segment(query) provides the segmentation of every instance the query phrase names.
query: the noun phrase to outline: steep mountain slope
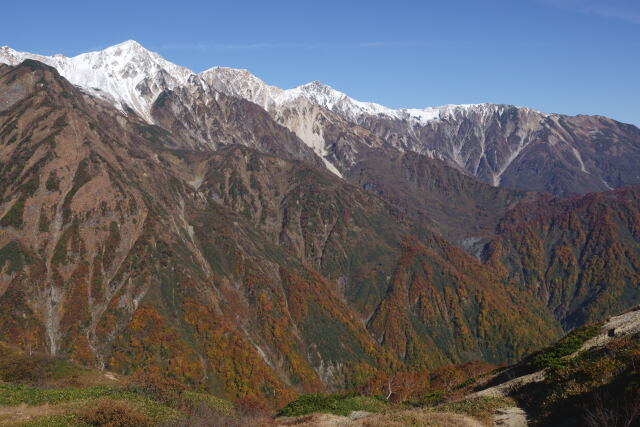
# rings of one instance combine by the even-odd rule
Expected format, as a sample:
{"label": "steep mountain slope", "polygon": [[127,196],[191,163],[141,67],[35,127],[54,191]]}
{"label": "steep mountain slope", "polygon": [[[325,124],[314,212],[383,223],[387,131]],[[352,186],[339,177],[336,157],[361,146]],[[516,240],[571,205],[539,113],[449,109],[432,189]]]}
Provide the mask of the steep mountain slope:
{"label": "steep mountain slope", "polygon": [[629,187],[610,192],[596,193],[573,199],[544,198],[536,201],[519,205],[509,212],[500,225],[500,233],[488,246],[486,256],[489,261],[504,264],[514,280],[533,292],[554,314],[566,328],[571,329],[584,323],[601,320],[609,314],[621,311],[640,303],[640,230],[640,187]]}
{"label": "steep mountain slope", "polygon": [[[80,93],[51,68],[30,60],[16,68],[0,67],[2,149],[1,153],[0,254],[0,334],[7,341],[123,372],[154,366],[185,382],[231,396],[257,395],[276,402],[286,401],[294,389],[311,391],[340,384],[354,362],[375,370],[396,362],[374,342],[331,284],[229,210],[195,192],[189,183],[195,175],[184,150],[172,150],[140,130],[143,123],[120,114],[110,106]],[[322,341],[324,327],[332,332]]]}
{"label": "steep mountain slope", "polygon": [[323,168],[323,160],[291,131],[275,122],[268,113],[258,106],[241,98],[229,97],[202,83],[197,85],[189,85],[163,91],[152,105],[149,113],[155,123],[169,131],[184,148],[195,148],[206,151],[212,151],[228,145],[239,144],[255,148],[263,152],[285,158],[302,160]]}
{"label": "steep mountain slope", "polygon": [[429,154],[442,159],[484,182],[497,186],[564,195],[606,190],[640,182],[636,167],[640,146],[640,129],[602,117],[549,115],[518,107],[501,105],[479,105],[453,108],[447,114],[424,124],[380,117],[367,117],[357,122],[392,144],[403,149]]}
{"label": "steep mountain slope", "polygon": [[[430,248],[417,241],[409,239],[403,244],[403,253],[394,271],[387,294],[368,323],[368,327],[384,346],[391,349],[405,361],[416,367],[432,367],[448,360],[458,363],[470,360],[484,360],[495,363],[501,360],[517,360],[525,354],[532,341],[537,342],[552,340],[560,334],[554,323],[549,321],[548,313],[529,296],[507,281],[504,270],[483,265],[459,249],[453,247],[444,241],[436,239]],[[431,346],[440,349],[439,353],[434,352]]]}
{"label": "steep mountain slope", "polygon": [[[413,219],[369,194],[301,164],[292,164],[235,146],[215,154],[208,162],[208,171],[199,189],[211,199],[218,200],[244,216],[270,235],[273,241],[287,248],[326,277],[336,281],[345,300],[355,307],[374,337],[403,361],[415,367],[433,367],[448,361],[458,362],[480,358],[494,362],[517,359],[529,349],[537,347],[560,335],[557,325],[540,304],[508,283],[504,270],[484,266],[475,259],[427,230]],[[497,316],[504,316],[498,328],[493,322]]]}
{"label": "steep mountain slope", "polygon": [[493,187],[467,176],[442,162],[417,153],[383,149],[374,149],[360,152],[359,161],[351,167],[345,177],[349,181],[379,196],[410,215],[417,217],[421,223],[425,224],[450,241],[460,245],[471,252],[484,245],[490,237],[495,235],[497,225],[507,211],[520,202],[534,199],[540,195],[519,191]]}
{"label": "steep mountain slope", "polygon": [[[281,403],[295,390],[310,391],[353,384],[377,371],[399,367],[399,361],[424,366],[479,356],[491,345],[488,359],[511,358],[541,346],[558,334],[557,324],[533,301],[524,303],[527,297],[505,293],[501,277],[475,284],[454,274],[456,263],[481,265],[383,201],[310,164],[271,156],[236,144],[213,152],[186,150],[172,136],[131,116],[127,117],[100,100],[83,94],[49,67],[29,59],[19,67],[0,67],[0,120],[2,187],[0,210],[0,332],[4,340],[122,372],[155,366],[180,380],[230,396],[255,395]],[[446,335],[459,334],[466,347],[443,350],[437,340],[420,346],[424,357],[416,358],[384,339],[378,322],[364,322],[377,312],[393,319],[383,306],[396,293],[388,279],[404,251],[403,239],[414,235],[431,255],[427,267],[444,273],[433,277],[433,287],[458,287],[462,300],[441,300],[443,310],[469,312],[455,324],[440,326]],[[498,302],[485,306],[506,316],[515,312],[535,326],[526,335],[516,323],[491,330],[474,326],[489,298]],[[406,333],[427,338],[425,331],[405,323]],[[404,319],[413,306],[396,305],[393,310]]]}
{"label": "steep mountain slope", "polygon": [[234,97],[245,99],[260,106],[270,113],[275,120],[292,131],[310,147],[326,162],[328,169],[339,175],[347,170],[359,159],[362,152],[372,148],[379,148],[385,145],[384,141],[365,129],[345,120],[328,109],[303,97],[289,97],[290,91],[285,91],[279,88],[270,86],[247,71],[220,67],[215,67],[199,74],[202,80],[218,91]]}
{"label": "steep mountain slope", "polygon": [[[410,216],[417,216],[421,222],[456,244],[461,243],[470,249],[494,234],[497,223],[509,207],[520,200],[536,197],[531,194],[505,189],[497,189],[477,181],[445,163],[411,151],[402,151],[390,146],[381,138],[369,131],[345,120],[334,113],[300,96],[292,98],[285,91],[267,85],[246,71],[215,67],[199,75],[212,87],[235,96],[245,96],[263,104],[269,110],[276,121],[289,128],[309,144],[318,155],[324,159],[327,167],[349,182],[374,193]],[[188,99],[192,110],[207,111],[206,96],[193,99],[179,94],[175,100]],[[182,118],[178,123],[189,123],[192,121]],[[167,122],[156,119],[161,125]],[[203,127],[190,126],[196,130]]]}

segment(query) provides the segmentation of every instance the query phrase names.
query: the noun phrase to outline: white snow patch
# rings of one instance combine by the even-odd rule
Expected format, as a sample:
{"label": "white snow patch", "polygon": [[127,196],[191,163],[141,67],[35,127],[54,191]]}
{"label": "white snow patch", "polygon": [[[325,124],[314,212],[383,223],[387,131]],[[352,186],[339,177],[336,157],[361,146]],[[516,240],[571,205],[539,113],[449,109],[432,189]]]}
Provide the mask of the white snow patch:
{"label": "white snow patch", "polygon": [[62,55],[45,56],[16,51],[6,46],[0,48],[0,63],[16,65],[27,59],[40,61],[57,69],[59,73],[73,84],[81,87],[95,95],[113,102],[124,112],[126,105],[151,123],[149,112],[152,104],[163,90],[186,84],[189,78],[195,74],[188,69],[169,62],[156,53],[147,50],[135,41],[130,40],[100,51],[85,53],[70,58]]}

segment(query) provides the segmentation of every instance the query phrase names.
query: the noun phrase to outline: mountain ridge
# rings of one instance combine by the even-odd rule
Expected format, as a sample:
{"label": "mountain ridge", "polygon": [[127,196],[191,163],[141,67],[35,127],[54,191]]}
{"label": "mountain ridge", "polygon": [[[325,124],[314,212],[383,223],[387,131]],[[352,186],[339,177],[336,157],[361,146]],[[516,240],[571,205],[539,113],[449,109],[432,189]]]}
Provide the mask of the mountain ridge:
{"label": "mountain ridge", "polygon": [[[529,108],[503,104],[466,104],[416,109],[391,109],[378,104],[358,101],[322,83],[315,81],[287,90],[269,85],[248,71],[224,67],[213,67],[197,74],[186,68],[176,65],[149,51],[133,40],[101,50],[68,58],[61,55],[45,56],[16,51],[7,47],[0,48],[0,62],[15,65],[21,60],[28,58],[39,60],[57,68],[61,75],[90,93],[111,101],[123,111],[131,109],[150,123],[155,123],[151,111],[154,103],[163,92],[183,88],[192,93],[196,88],[209,86],[212,98],[219,92],[255,103],[268,111],[277,122],[291,130],[323,160],[327,168],[342,177],[356,161],[361,129],[366,129],[381,140],[377,143],[402,151],[413,151],[443,161],[465,173],[491,185],[563,195],[600,191],[640,182],[640,175],[633,173],[630,163],[640,158],[640,129],[599,116],[571,116],[543,113]],[[343,147],[352,154],[341,160],[335,145],[341,138]],[[337,138],[327,131],[327,125],[348,129]],[[602,141],[616,141],[620,147],[606,147]]]}

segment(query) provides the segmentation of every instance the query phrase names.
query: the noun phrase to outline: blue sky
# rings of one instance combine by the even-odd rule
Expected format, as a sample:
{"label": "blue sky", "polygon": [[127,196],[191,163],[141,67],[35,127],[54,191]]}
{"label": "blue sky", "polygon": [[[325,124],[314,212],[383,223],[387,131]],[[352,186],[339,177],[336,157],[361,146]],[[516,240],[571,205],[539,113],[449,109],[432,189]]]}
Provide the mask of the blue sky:
{"label": "blue sky", "polygon": [[164,2],[126,1],[84,2],[5,2],[2,7],[3,19],[0,28],[0,45],[43,54],[62,53],[69,56],[133,39],[178,64],[200,71],[215,65],[246,68],[269,83],[287,88],[318,79],[357,99],[376,102],[392,107],[421,107],[457,103],[499,102],[527,106],[548,112],[600,114],[640,126],[640,0],[466,0],[415,1],[341,0]]}

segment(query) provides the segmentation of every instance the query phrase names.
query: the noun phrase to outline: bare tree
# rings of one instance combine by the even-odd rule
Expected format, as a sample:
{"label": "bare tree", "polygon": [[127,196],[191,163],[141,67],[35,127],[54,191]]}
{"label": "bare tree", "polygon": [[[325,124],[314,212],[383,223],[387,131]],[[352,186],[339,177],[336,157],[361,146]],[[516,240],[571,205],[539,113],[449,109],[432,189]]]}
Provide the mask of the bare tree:
{"label": "bare tree", "polygon": [[613,396],[606,395],[602,392],[595,393],[592,407],[586,408],[584,419],[586,424],[590,427],[632,427],[636,422],[640,422],[640,389],[636,389],[620,399]]}

